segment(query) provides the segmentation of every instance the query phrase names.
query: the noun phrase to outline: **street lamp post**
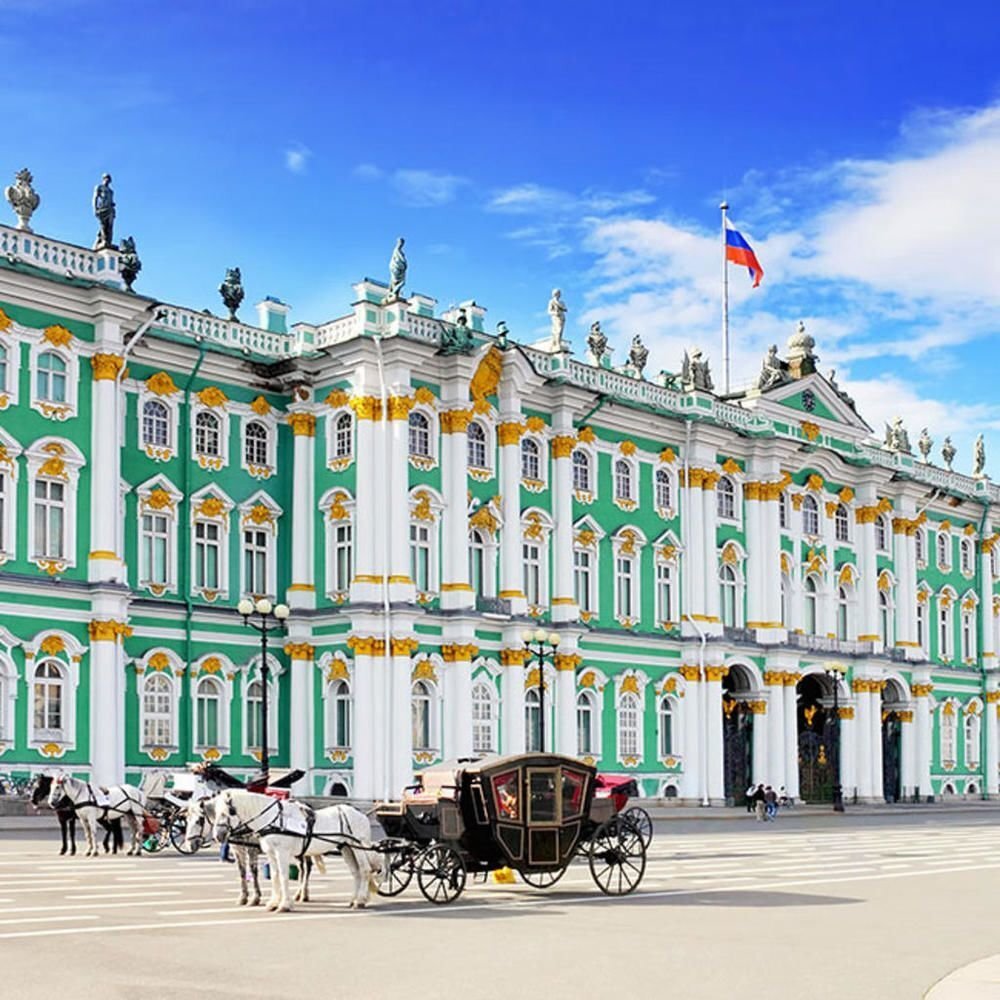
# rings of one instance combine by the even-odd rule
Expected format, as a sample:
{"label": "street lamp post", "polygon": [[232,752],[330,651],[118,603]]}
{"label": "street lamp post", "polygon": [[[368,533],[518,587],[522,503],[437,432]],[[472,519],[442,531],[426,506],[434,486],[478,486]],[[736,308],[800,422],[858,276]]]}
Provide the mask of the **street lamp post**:
{"label": "street lamp post", "polygon": [[267,642],[269,632],[283,629],[290,612],[288,606],[284,604],[273,605],[264,597],[255,601],[245,598],[239,602],[237,610],[244,620],[244,626],[248,625],[258,631],[261,637],[261,677],[262,687],[261,710],[261,772],[266,786],[269,779],[268,720],[269,684],[269,669],[267,657]]}
{"label": "street lamp post", "polygon": [[545,692],[544,669],[546,651],[554,654],[561,638],[556,632],[548,633],[542,628],[533,630],[527,629],[522,632],[522,639],[528,651],[538,659],[539,665],[539,751],[545,753]]}
{"label": "street lamp post", "polygon": [[833,682],[833,744],[831,751],[833,757],[834,775],[833,798],[833,810],[837,812],[844,812],[843,790],[841,782],[840,759],[840,728],[839,705],[839,685],[844,675],[844,668],[838,664],[832,664],[826,667],[826,672]]}

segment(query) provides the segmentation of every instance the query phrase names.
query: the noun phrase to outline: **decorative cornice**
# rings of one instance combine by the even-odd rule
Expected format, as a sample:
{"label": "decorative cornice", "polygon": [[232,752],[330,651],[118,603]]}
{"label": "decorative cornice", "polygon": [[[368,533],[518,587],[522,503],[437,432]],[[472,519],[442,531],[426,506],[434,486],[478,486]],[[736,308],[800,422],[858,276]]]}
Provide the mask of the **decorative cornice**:
{"label": "decorative cornice", "polygon": [[479,649],[475,644],[443,644],[441,647],[441,653],[442,659],[446,662],[470,662],[478,655]]}
{"label": "decorative cornice", "polygon": [[290,642],[284,646],[284,653],[290,657],[292,661],[312,661],[315,657],[315,646],[305,642],[294,643]]}
{"label": "decorative cornice", "polygon": [[316,418],[314,414],[306,412],[294,412],[288,414],[286,419],[288,424],[291,426],[294,436],[315,437]]}
{"label": "decorative cornice", "polygon": [[570,458],[578,440],[572,436],[565,435],[556,435],[551,442],[552,455],[555,459]]}
{"label": "decorative cornice", "polygon": [[111,353],[97,353],[90,357],[94,381],[115,381],[124,364],[124,357]]}
{"label": "decorative cornice", "polygon": [[519,422],[513,422],[509,421],[500,423],[497,428],[498,441],[501,446],[517,445],[526,430],[525,425]]}
{"label": "decorative cornice", "polygon": [[353,396],[350,400],[350,405],[358,420],[366,420],[379,421],[382,417],[382,404],[380,398],[372,396]]}
{"label": "decorative cornice", "polygon": [[114,620],[94,620],[88,623],[89,638],[93,641],[115,641],[120,637],[130,637],[133,629],[125,623]]}
{"label": "decorative cornice", "polygon": [[459,409],[443,411],[440,415],[441,430],[443,434],[465,433],[473,417],[473,411],[470,409]]}
{"label": "decorative cornice", "polygon": [[500,661],[502,666],[523,666],[526,662],[529,655],[527,650],[522,648],[504,648],[500,650]]}

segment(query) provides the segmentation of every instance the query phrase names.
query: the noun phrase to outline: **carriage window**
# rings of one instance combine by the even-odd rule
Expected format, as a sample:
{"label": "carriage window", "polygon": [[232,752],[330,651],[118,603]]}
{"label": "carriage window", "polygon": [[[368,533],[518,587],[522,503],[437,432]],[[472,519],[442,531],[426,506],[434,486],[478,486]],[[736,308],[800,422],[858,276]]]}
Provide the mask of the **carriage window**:
{"label": "carriage window", "polygon": [[570,771],[564,768],[562,772],[562,819],[572,818],[582,813],[586,783],[586,776],[582,773]]}
{"label": "carriage window", "polygon": [[500,820],[511,820],[516,821],[520,818],[519,793],[519,772],[515,770],[496,775],[492,779],[493,791],[497,815]]}
{"label": "carriage window", "polygon": [[528,773],[529,801],[528,820],[529,824],[558,822],[557,777],[557,769],[530,769]]}

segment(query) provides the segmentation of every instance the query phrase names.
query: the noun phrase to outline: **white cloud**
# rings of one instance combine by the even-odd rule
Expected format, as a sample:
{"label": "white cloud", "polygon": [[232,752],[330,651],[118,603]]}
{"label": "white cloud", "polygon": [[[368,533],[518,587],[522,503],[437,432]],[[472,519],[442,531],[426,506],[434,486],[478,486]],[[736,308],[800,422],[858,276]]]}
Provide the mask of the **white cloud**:
{"label": "white cloud", "polygon": [[368,163],[363,163],[355,167],[353,171],[354,176],[359,179],[369,181],[380,180],[385,176],[385,172],[376,165]]}
{"label": "white cloud", "polygon": [[387,180],[401,203],[410,207],[438,207],[454,201],[461,189],[471,183],[467,179],[456,175],[424,169],[403,168],[387,171],[372,163],[363,163],[354,168],[353,173],[356,178],[370,182]]}
{"label": "white cloud", "polygon": [[512,214],[567,215],[606,214],[653,203],[655,196],[641,189],[614,192],[589,189],[578,195],[532,183],[524,183],[496,191],[487,204],[487,208],[492,211]]}
{"label": "white cloud", "polygon": [[293,173],[302,173],[306,172],[308,160],[312,154],[308,148],[300,144],[285,150],[285,164],[287,169]]}

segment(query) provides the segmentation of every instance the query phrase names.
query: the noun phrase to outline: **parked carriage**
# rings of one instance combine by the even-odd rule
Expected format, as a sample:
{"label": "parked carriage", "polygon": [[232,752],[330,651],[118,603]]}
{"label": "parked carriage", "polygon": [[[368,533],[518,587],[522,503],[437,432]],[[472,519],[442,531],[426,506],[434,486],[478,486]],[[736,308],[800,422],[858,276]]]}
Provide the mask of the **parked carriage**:
{"label": "parked carriage", "polygon": [[585,855],[595,884],[607,895],[625,895],[637,889],[645,872],[647,844],[636,817],[629,819],[619,808],[628,799],[624,789],[595,796],[599,783],[596,769],[571,757],[554,754],[528,754],[446,762],[420,771],[418,784],[406,790],[400,802],[381,805],[375,812],[388,838],[376,846],[384,856],[381,895],[394,896],[405,890],[414,875],[426,900],[442,905],[460,897],[469,874],[486,876],[505,867],[515,870],[526,883],[540,889],[553,886],[577,857]]}

